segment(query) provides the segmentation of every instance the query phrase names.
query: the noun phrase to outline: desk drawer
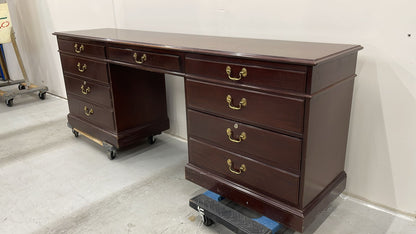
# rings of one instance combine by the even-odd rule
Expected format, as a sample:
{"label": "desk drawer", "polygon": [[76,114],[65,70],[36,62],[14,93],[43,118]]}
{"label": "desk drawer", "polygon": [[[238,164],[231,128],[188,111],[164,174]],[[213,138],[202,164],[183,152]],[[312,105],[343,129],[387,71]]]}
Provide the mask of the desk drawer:
{"label": "desk drawer", "polygon": [[128,63],[130,64],[139,65],[158,68],[170,71],[175,71],[179,72],[180,70],[179,56],[175,55],[166,54],[150,52],[138,50],[125,49],[110,47],[108,47],[108,55],[109,59]]}
{"label": "desk drawer", "polygon": [[114,125],[114,121],[112,109],[108,109],[100,107],[91,103],[77,99],[74,95],[68,95],[68,101],[70,113],[91,123],[99,127],[109,130],[113,130],[115,129]]}
{"label": "desk drawer", "polygon": [[76,55],[93,57],[100,58],[105,58],[105,50],[104,46],[99,45],[89,44],[81,42],[77,42],[76,40],[72,41],[70,40],[66,40],[58,39],[58,45],[60,50],[64,52],[68,52],[73,54]]}
{"label": "desk drawer", "polygon": [[106,83],[108,83],[107,63],[100,62],[83,58],[61,54],[61,60],[64,73],[68,73],[88,78]]}
{"label": "desk drawer", "polygon": [[229,59],[219,62],[215,57],[205,56],[202,58],[185,57],[185,73],[193,77],[207,79],[214,82],[218,81],[227,84],[249,87],[256,87],[269,90],[281,90],[294,91],[304,93],[306,89],[306,71],[288,70],[280,68],[259,67],[254,65],[245,64],[244,61],[240,61]]}
{"label": "desk drawer", "polygon": [[267,94],[224,86],[186,79],[186,84],[187,106],[205,112],[209,112],[218,115],[270,129],[281,129],[298,133],[303,133],[304,99],[290,98],[280,96]]}
{"label": "desk drawer", "polygon": [[[261,193],[265,194],[278,199],[287,201],[293,204],[297,204],[298,202],[299,177],[285,172],[242,156],[194,139],[190,137],[189,142],[189,162],[194,165],[202,169],[204,169],[221,176],[229,180]],[[244,164],[245,170],[243,171],[241,167]]]}
{"label": "desk drawer", "polygon": [[268,131],[248,125],[243,124],[206,114],[201,113],[196,111],[188,110],[188,130],[190,137],[194,137],[205,140],[232,151],[250,155],[250,157],[263,162],[269,165],[290,171],[296,173],[300,172],[301,149],[302,143],[300,139]]}
{"label": "desk drawer", "polygon": [[81,98],[89,101],[95,103],[103,105],[112,108],[112,101],[110,88],[109,86],[101,85],[95,82],[85,79],[80,79],[68,76],[64,76],[67,93],[79,96]]}

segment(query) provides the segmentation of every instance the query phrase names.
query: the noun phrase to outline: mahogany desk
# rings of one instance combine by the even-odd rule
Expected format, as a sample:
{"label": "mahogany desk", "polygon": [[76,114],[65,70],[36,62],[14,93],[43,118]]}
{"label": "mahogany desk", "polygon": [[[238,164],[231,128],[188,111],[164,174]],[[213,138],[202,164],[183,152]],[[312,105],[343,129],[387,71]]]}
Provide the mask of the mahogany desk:
{"label": "mahogany desk", "polygon": [[313,221],[314,217],[344,190],[346,182],[344,165],[357,53],[362,47],[358,45],[331,44],[202,36],[114,29],[97,29],[93,30],[54,33],[58,39],[70,110],[68,117],[69,124],[99,143],[113,147],[111,151],[134,143],[141,138],[154,135],[169,128],[163,73],[185,76],[189,161],[185,168],[185,176],[189,180],[223,196],[257,211],[293,229],[301,231]]}

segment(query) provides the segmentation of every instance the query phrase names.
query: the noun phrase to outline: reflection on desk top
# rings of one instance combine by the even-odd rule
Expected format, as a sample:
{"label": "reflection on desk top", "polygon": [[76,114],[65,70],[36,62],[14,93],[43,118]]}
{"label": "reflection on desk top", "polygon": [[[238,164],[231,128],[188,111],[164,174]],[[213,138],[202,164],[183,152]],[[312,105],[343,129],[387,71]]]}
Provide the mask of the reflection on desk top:
{"label": "reflection on desk top", "polygon": [[131,30],[107,28],[98,29],[62,32],[56,32],[53,34],[62,37],[67,36],[90,40],[148,47],[206,54],[212,54],[266,60],[279,62],[303,64],[306,65],[315,65],[335,57],[341,54],[357,52],[363,48],[359,45],[337,44],[291,41],[273,40],[242,38],[222,37],[172,33]]}

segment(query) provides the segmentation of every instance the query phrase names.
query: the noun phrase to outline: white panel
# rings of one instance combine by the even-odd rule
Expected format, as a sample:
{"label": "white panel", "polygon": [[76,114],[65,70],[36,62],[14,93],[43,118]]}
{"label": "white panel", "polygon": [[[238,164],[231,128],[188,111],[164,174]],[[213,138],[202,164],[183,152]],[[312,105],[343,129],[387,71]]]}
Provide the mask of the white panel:
{"label": "white panel", "polygon": [[184,78],[182,77],[170,75],[165,75],[166,79],[166,84],[167,90],[166,89],[167,100],[167,107],[168,115],[170,122],[170,129],[166,131],[173,135],[177,136],[181,138],[186,139],[187,135],[186,116],[185,99]]}

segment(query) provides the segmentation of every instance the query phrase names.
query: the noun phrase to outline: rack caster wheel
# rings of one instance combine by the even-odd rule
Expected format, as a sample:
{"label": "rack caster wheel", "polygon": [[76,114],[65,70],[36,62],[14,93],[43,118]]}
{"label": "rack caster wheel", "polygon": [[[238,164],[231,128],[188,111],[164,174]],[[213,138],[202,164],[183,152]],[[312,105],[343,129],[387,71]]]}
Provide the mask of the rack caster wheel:
{"label": "rack caster wheel", "polygon": [[39,92],[39,94],[38,95],[41,100],[44,100],[46,95],[46,92]]}
{"label": "rack caster wheel", "polygon": [[115,159],[116,155],[116,150],[110,150],[107,152],[107,156],[109,160],[111,160]]}
{"label": "rack caster wheel", "polygon": [[77,137],[79,136],[79,132],[74,129],[72,129],[72,132],[76,138]]}
{"label": "rack caster wheel", "polygon": [[12,107],[13,105],[13,99],[7,99],[6,98],[5,103],[8,107]]}
{"label": "rack caster wheel", "polygon": [[154,136],[150,136],[148,137],[147,138],[147,142],[151,145],[155,143],[156,142],[156,138],[155,140]]}
{"label": "rack caster wheel", "polygon": [[202,216],[203,222],[203,224],[206,226],[210,226],[215,222],[213,220],[204,215]]}
{"label": "rack caster wheel", "polygon": [[21,84],[20,84],[18,86],[18,90],[23,90],[27,88],[23,85]]}

